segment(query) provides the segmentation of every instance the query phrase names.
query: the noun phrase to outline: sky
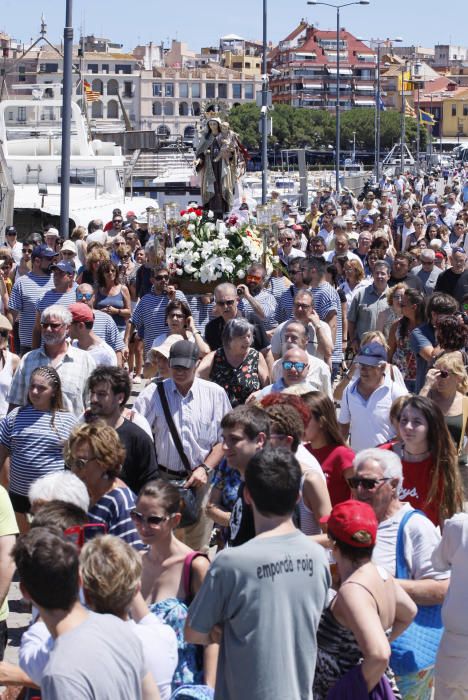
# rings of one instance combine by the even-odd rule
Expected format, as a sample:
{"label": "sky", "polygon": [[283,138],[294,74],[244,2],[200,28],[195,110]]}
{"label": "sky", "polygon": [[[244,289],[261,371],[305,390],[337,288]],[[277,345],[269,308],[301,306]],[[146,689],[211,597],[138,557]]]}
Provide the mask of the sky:
{"label": "sky", "polygon": [[[173,38],[186,42],[190,49],[197,51],[203,46],[217,45],[221,36],[232,33],[247,39],[262,39],[262,3],[267,1],[268,17],[268,39],[276,43],[283,38],[304,18],[322,29],[336,28],[336,11],[329,7],[309,7],[305,0],[218,0],[198,3],[193,0],[137,0],[133,3],[126,0],[73,0],[73,24],[76,38],[82,26],[85,34],[103,36],[122,43],[129,49],[138,44],[151,41],[168,46]],[[341,10],[341,25],[357,36],[367,38],[401,37],[403,46],[417,45],[431,48],[435,43],[468,44],[466,29],[466,0],[446,0],[445,4],[438,0],[370,0],[369,6],[351,6]],[[59,43],[63,35],[66,0],[1,0],[0,29],[17,39],[26,42],[38,36],[42,11],[48,25],[48,38],[53,43]]]}

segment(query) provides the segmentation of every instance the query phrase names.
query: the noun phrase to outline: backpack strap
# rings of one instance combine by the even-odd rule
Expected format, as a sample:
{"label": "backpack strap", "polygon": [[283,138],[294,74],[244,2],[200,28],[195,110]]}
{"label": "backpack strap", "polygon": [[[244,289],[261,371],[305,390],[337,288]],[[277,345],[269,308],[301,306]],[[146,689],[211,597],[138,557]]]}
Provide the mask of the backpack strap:
{"label": "backpack strap", "polygon": [[191,590],[191,586],[192,564],[196,558],[201,557],[208,558],[204,553],[197,551],[193,551],[188,553],[184,560],[183,569],[183,584],[185,599],[187,601],[191,601],[194,597]]}
{"label": "backpack strap", "polygon": [[[187,456],[184,451],[180,437],[171,415],[164,386],[164,382],[157,383],[157,389],[161,402],[166,422],[172,437],[175,446],[185,470],[185,476],[189,476],[191,473],[191,467]],[[184,476],[183,471],[180,475]]]}
{"label": "backpack strap", "polygon": [[413,509],[404,515],[401,521],[398,529],[396,549],[396,568],[395,577],[402,579],[409,579],[409,569],[405,558],[404,545],[404,528],[409,519],[416,514],[419,514],[427,517],[421,510]]}

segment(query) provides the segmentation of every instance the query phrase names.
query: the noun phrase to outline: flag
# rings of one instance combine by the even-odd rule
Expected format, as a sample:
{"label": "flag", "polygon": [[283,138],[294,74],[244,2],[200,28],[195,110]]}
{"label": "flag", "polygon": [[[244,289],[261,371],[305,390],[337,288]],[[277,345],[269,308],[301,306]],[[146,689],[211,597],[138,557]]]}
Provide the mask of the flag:
{"label": "flag", "polygon": [[409,104],[407,100],[405,102],[405,116],[408,117],[416,118],[416,112],[413,107]]}
{"label": "flag", "polygon": [[386,108],[383,101],[382,96],[380,96],[379,107],[381,112],[382,111],[386,111]]}
{"label": "flag", "polygon": [[419,118],[420,124],[421,124],[429,126],[434,126],[436,122],[435,118],[432,114],[419,109]]}
{"label": "flag", "polygon": [[88,81],[84,80],[83,82],[84,88],[84,93],[88,102],[92,102],[95,101],[100,100],[102,96],[99,92],[93,91],[91,85]]}

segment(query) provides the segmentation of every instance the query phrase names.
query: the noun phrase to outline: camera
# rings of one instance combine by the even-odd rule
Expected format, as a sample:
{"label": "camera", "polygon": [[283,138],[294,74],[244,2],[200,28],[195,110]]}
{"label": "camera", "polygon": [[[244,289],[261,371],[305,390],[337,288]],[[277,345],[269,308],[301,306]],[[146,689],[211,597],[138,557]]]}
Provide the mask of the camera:
{"label": "camera", "polygon": [[243,296],[244,294],[244,290],[241,288],[237,288],[237,295],[239,296]]}

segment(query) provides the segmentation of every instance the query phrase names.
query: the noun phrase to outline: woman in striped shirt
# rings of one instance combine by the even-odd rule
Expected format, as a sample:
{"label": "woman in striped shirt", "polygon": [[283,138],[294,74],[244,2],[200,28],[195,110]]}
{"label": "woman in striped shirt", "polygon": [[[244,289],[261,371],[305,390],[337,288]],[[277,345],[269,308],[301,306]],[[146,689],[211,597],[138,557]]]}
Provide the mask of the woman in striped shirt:
{"label": "woman in striped shirt", "polygon": [[88,514],[90,522],[105,523],[109,534],[120,537],[138,550],[144,547],[131,518],[130,513],[135,507],[136,498],[134,493],[119,477],[125,457],[125,450],[115,430],[99,419],[90,424],[81,424],[76,426],[65,446],[64,453],[66,465],[86,484],[91,502]]}
{"label": "woman in striped shirt", "polygon": [[28,529],[26,514],[30,509],[28,494],[29,488],[36,479],[52,472],[64,470],[63,447],[76,422],[76,417],[64,409],[60,378],[56,370],[50,366],[38,367],[32,372],[29,385],[26,405],[15,409],[0,421],[0,468],[6,472],[5,461],[10,455],[9,493],[21,533]]}

